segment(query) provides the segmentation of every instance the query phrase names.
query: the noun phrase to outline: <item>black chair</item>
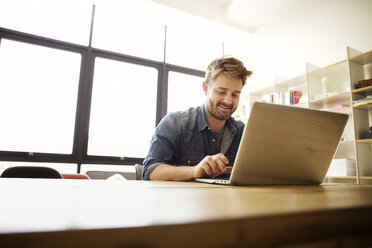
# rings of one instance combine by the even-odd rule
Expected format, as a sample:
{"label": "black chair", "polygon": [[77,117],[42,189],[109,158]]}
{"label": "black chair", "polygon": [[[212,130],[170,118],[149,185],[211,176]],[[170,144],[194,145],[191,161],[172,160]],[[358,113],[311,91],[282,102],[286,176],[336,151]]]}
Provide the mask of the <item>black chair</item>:
{"label": "black chair", "polygon": [[57,179],[61,179],[63,178],[61,174],[56,170],[52,168],[48,167],[34,166],[16,166],[14,167],[10,167],[4,170],[2,174],[1,175],[2,178],[46,178]]}

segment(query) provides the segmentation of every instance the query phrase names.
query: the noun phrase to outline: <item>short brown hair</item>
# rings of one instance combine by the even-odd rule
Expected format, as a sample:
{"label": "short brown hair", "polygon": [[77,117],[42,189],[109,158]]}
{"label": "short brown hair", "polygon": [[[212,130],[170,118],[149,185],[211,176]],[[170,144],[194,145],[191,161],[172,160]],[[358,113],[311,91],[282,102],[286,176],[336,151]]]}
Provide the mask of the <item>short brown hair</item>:
{"label": "short brown hair", "polygon": [[252,73],[252,71],[248,71],[245,67],[243,63],[239,60],[233,57],[223,57],[214,60],[210,63],[207,70],[205,79],[208,84],[209,84],[210,80],[214,80],[221,72],[225,73],[227,76],[232,77],[238,77],[242,79],[243,86],[245,85],[247,77],[249,77]]}

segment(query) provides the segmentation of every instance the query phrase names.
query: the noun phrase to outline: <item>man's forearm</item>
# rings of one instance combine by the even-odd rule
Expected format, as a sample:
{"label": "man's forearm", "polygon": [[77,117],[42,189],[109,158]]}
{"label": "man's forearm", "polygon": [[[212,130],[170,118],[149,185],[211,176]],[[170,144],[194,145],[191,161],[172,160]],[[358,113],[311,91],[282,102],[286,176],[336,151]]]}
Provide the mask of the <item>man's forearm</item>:
{"label": "man's forearm", "polygon": [[150,180],[171,181],[187,181],[193,179],[194,179],[194,166],[173,166],[166,164],[160,164],[151,172],[150,176]]}

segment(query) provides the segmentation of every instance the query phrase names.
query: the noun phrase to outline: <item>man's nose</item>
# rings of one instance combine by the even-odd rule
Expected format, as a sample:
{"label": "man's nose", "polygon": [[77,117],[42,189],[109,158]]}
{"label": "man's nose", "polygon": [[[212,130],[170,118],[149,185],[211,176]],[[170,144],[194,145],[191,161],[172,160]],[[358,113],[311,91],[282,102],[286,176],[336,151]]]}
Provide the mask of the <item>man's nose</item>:
{"label": "man's nose", "polygon": [[232,96],[228,94],[226,95],[225,96],[223,100],[225,102],[223,103],[230,104],[228,105],[232,104],[233,100]]}

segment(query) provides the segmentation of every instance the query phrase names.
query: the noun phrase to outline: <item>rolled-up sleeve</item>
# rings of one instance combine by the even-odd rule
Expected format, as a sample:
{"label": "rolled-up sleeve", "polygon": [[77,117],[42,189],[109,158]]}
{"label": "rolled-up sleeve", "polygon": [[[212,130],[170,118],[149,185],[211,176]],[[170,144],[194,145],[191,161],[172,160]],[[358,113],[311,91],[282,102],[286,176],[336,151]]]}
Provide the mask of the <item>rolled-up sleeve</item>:
{"label": "rolled-up sleeve", "polygon": [[173,164],[177,157],[179,152],[178,146],[181,133],[181,128],[178,118],[173,114],[167,114],[161,121],[157,127],[152,138],[149,151],[143,163],[144,167],[142,176],[143,180],[149,180],[150,175],[153,170],[160,164]]}

